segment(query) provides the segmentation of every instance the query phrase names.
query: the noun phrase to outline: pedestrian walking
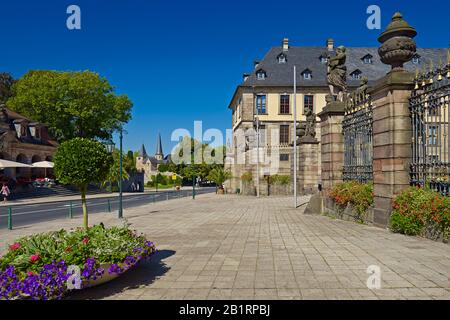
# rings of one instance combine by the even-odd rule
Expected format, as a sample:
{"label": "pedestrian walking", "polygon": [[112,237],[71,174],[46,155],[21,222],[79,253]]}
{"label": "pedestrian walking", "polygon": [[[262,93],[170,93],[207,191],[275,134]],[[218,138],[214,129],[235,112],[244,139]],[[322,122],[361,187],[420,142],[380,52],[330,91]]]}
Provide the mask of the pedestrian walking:
{"label": "pedestrian walking", "polygon": [[9,197],[10,193],[10,190],[8,186],[6,185],[8,184],[3,184],[1,191],[2,196],[3,194],[3,198],[4,202],[6,202],[8,197]]}

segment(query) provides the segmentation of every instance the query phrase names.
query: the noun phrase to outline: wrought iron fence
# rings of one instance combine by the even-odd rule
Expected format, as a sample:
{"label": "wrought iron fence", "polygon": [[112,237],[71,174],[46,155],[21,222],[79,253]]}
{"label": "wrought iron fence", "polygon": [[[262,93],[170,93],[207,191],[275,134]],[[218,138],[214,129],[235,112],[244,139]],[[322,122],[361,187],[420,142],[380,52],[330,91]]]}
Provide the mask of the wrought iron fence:
{"label": "wrought iron fence", "polygon": [[346,102],[345,116],[343,122],[344,146],[344,158],[343,181],[357,181],[363,183],[373,181],[373,167],[372,163],[373,155],[373,146],[372,142],[373,136],[373,120],[372,103],[371,98],[367,91],[367,81],[363,81],[362,86],[349,95]]}
{"label": "wrought iron fence", "polygon": [[444,195],[450,195],[450,167],[449,158],[450,148],[449,131],[450,133],[449,120],[450,74],[450,56],[448,65],[432,69],[430,66],[430,71],[421,74],[417,73],[415,88],[410,99],[410,109],[412,125],[412,158],[410,167],[411,185],[418,185],[422,186],[427,185],[431,188],[442,193]]}

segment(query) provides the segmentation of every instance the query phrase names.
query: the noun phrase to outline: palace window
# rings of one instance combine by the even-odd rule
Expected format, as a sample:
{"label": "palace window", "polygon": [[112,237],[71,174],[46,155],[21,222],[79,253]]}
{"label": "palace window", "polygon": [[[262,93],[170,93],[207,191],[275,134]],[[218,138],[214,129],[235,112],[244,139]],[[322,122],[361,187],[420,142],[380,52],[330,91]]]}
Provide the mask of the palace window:
{"label": "palace window", "polygon": [[290,126],[288,125],[280,125],[280,136],[279,138],[280,144],[289,144],[289,131]]}
{"label": "palace window", "polygon": [[311,80],[312,78],[312,74],[311,70],[307,69],[306,70],[302,72],[303,79],[306,80]]}
{"label": "palace window", "polygon": [[365,65],[366,64],[372,64],[373,62],[373,56],[369,54],[367,54],[367,55],[362,58],[362,59]]}
{"label": "palace window", "polygon": [[256,113],[261,114],[266,114],[266,95],[257,95],[256,98]]}
{"label": "palace window", "polygon": [[417,55],[413,56],[412,61],[413,64],[419,64],[420,62],[420,56],[416,54]]}
{"label": "palace window", "polygon": [[437,145],[438,143],[438,126],[436,126],[432,125],[434,126],[429,126],[429,140],[428,144],[431,145]]}
{"label": "palace window", "polygon": [[280,154],[280,161],[289,161],[289,154]]}
{"label": "palace window", "polygon": [[286,55],[282,53],[278,55],[277,58],[279,64],[282,64],[286,63],[287,59],[286,60]]}
{"label": "palace window", "polygon": [[327,56],[321,55],[319,58],[321,63],[324,64],[325,64],[329,61],[328,60]]}
{"label": "palace window", "polygon": [[305,95],[304,98],[304,105],[303,114],[306,114],[306,110],[310,109],[311,110],[314,112],[314,96],[312,95]]}
{"label": "palace window", "polygon": [[261,146],[265,146],[266,142],[266,126],[264,125],[260,125],[259,128],[259,145]]}
{"label": "palace window", "polygon": [[266,72],[265,71],[261,69],[262,70],[258,70],[256,74],[257,78],[257,80],[265,80],[267,76]]}
{"label": "palace window", "polygon": [[286,94],[282,94],[284,95],[280,95],[280,114],[290,114],[290,96]]}
{"label": "palace window", "polygon": [[350,74],[352,80],[361,80],[362,78],[362,72],[360,70],[356,70]]}

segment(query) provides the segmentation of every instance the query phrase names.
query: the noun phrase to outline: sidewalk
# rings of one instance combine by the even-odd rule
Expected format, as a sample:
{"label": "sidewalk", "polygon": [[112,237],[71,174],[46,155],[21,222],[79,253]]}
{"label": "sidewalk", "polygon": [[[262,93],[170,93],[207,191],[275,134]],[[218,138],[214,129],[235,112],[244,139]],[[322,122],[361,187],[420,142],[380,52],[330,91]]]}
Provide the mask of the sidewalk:
{"label": "sidewalk", "polygon": [[[416,237],[409,237],[392,233],[386,230],[318,215],[303,215],[304,206],[297,209],[292,209],[292,197],[264,197],[260,198],[232,195],[204,194],[195,199],[183,198],[149,204],[125,210],[124,216],[132,228],[142,232],[157,245],[158,253],[147,262],[143,262],[117,279],[107,284],[75,293],[69,299],[291,299],[450,299],[450,251],[447,244]],[[5,252],[14,239],[28,234],[82,226],[82,217],[71,219],[60,219],[31,225],[4,232],[0,238],[0,252]],[[367,270],[370,265],[380,266],[381,289],[371,289],[367,287],[368,274]],[[123,222],[107,212],[90,216],[90,225],[102,222],[107,226],[118,225]],[[300,203],[308,202],[308,197],[301,197]]]}

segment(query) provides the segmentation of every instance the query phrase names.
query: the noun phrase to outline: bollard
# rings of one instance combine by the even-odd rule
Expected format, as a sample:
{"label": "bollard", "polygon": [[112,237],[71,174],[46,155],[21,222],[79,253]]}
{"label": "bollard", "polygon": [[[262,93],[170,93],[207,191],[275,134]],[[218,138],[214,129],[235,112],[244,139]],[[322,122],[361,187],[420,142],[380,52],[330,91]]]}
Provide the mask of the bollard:
{"label": "bollard", "polygon": [[71,200],[69,203],[69,218],[72,219],[73,217],[73,204]]}
{"label": "bollard", "polygon": [[169,193],[167,191],[166,195],[166,199],[168,202],[169,198]]}
{"label": "bollard", "polygon": [[156,201],[156,195],[153,195],[153,203],[157,202]]}
{"label": "bollard", "polygon": [[10,207],[8,207],[8,230],[12,230],[13,229],[12,222],[12,208]]}
{"label": "bollard", "polygon": [[111,211],[111,204],[110,199],[107,199],[108,212],[111,213],[112,209]]}

